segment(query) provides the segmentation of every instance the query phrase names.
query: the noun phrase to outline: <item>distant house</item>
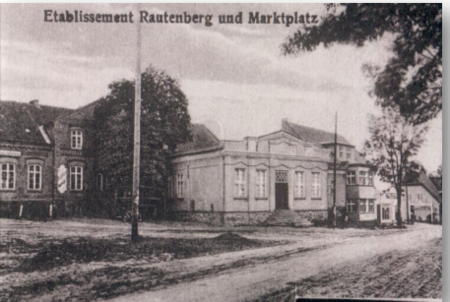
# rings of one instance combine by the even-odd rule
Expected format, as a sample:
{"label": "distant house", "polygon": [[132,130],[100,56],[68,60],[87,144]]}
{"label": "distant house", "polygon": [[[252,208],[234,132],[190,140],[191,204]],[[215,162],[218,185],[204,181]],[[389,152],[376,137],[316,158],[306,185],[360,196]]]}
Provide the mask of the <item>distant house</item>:
{"label": "distant house", "polygon": [[[414,214],[416,221],[419,221],[435,223],[441,221],[440,211],[442,200],[438,190],[436,188],[430,178],[423,174],[422,174],[416,179],[410,182],[402,188],[401,214],[404,221],[411,220]],[[394,223],[396,220],[396,214],[398,210],[397,199],[397,193],[394,187],[391,187],[380,194],[379,215],[378,219],[380,223]]]}
{"label": "distant house", "polygon": [[429,176],[430,180],[431,180],[438,191],[441,198],[441,200],[439,209],[440,223],[442,223],[442,175],[440,176]]}
{"label": "distant house", "polygon": [[[416,216],[416,220],[421,221],[425,221],[435,223],[440,221],[440,207],[442,200],[439,192],[431,180],[427,175],[422,173],[418,178],[411,181],[403,187],[404,194],[402,197],[402,204],[405,204],[405,212],[403,212],[410,216],[403,216],[410,219],[413,214]],[[410,208],[406,208],[407,204]]]}

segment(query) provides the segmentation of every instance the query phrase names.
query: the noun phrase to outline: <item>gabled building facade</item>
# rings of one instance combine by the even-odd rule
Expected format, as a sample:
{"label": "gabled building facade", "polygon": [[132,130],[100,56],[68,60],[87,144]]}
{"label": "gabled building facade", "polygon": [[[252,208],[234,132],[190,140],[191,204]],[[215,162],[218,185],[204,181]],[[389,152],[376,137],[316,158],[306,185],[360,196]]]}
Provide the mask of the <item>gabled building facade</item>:
{"label": "gabled building facade", "polygon": [[[178,219],[205,221],[216,224],[255,224],[265,222],[274,212],[289,210],[296,213],[301,219],[311,222],[315,220],[326,220],[333,203],[333,163],[334,134],[292,123],[287,120],[282,120],[282,130],[258,137],[247,137],[241,141],[219,141],[213,134],[209,132],[209,145],[202,147],[196,147],[195,142],[201,140],[194,131],[194,143],[180,147],[173,161],[175,169],[172,182],[171,198],[167,204],[172,216]],[[373,182],[373,174],[370,167],[351,144],[343,136],[338,136],[337,207],[340,213],[347,213],[351,221],[376,221],[376,194]]]}
{"label": "gabled building facade", "polygon": [[94,104],[75,110],[40,105],[36,99],[28,104],[4,101],[0,101],[0,187],[1,215],[16,217],[43,217],[81,213],[81,208],[86,201],[88,193],[95,182],[95,177],[92,173],[92,151],[93,139],[91,126]]}
{"label": "gabled building facade", "polygon": [[[192,142],[180,145],[173,157],[173,173],[167,194],[156,199],[148,196],[149,203],[159,214],[164,213],[174,219],[191,220],[230,225],[264,223],[274,214],[281,212],[293,214],[295,219],[308,223],[327,220],[333,203],[333,170],[334,134],[282,120],[280,131],[256,137],[246,137],[240,141],[220,140],[204,125],[194,123],[191,128],[193,136]],[[39,105],[37,100],[28,104],[2,101],[0,105],[1,132],[0,143],[0,165],[1,171],[0,196],[2,216],[32,216],[39,212],[39,216],[70,215],[83,214],[86,209],[104,207],[112,214],[119,205],[116,201],[122,199],[127,204],[131,197],[119,189],[114,192],[104,192],[104,186],[109,176],[100,174],[101,167],[95,167],[94,116],[95,102],[76,110],[72,110]],[[376,196],[371,168],[351,143],[339,134],[337,142],[338,155],[336,205],[340,215],[347,215],[350,221],[375,221],[377,217]]]}
{"label": "gabled building facade", "polygon": [[437,189],[430,178],[425,174],[422,173],[418,178],[412,181],[408,182],[408,184],[403,187],[402,206],[405,214],[402,216],[409,220],[413,214],[415,216],[416,221],[421,221],[433,223],[438,223],[441,219],[440,210],[442,199]]}
{"label": "gabled building facade", "polygon": [[[415,221],[423,222],[438,223],[442,220],[441,214],[442,200],[441,195],[431,179],[426,174],[421,174],[418,178],[410,182],[402,187],[401,208],[402,221],[411,221],[414,216]],[[397,197],[397,193],[394,187],[392,187],[381,193],[379,205],[380,209],[378,212],[378,221],[381,223],[395,223],[398,209]]]}

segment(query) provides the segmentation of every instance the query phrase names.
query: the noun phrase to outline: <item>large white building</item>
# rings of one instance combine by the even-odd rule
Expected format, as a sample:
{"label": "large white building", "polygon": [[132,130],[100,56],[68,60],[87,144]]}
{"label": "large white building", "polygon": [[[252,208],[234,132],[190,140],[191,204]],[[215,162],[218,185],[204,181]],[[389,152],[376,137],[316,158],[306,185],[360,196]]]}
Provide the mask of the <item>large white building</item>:
{"label": "large white building", "polygon": [[[295,124],[283,119],[280,131],[257,137],[247,137],[240,141],[219,141],[204,125],[193,125],[194,139],[192,143],[181,146],[173,160],[175,170],[172,181],[172,197],[167,203],[168,210],[175,219],[206,221],[215,224],[254,224],[262,222],[304,224],[327,219],[329,211],[333,203],[333,166],[334,134]],[[340,213],[347,213],[351,221],[375,221],[377,216],[376,211],[376,191],[373,184],[373,174],[371,167],[357,151],[344,137],[338,136],[337,208]]]}

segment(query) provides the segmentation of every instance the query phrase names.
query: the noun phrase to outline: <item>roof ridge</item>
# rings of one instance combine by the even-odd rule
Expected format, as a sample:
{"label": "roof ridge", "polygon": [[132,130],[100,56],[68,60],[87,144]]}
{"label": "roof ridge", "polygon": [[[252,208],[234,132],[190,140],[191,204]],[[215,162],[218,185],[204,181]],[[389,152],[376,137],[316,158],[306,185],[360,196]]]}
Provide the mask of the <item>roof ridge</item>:
{"label": "roof ridge", "polygon": [[436,200],[440,202],[442,201],[442,197],[439,195],[439,191],[429,177],[425,173],[421,173],[416,179],[412,179],[411,181],[404,184],[403,186],[421,186],[433,196]]}
{"label": "roof ridge", "polygon": [[[20,104],[30,106],[34,106],[28,102],[24,102],[13,100],[0,100],[0,102],[9,103]],[[44,107],[59,109],[70,110],[74,111],[75,109],[64,107],[49,105],[39,104],[39,106]]]}
{"label": "roof ridge", "polygon": [[[288,121],[285,122],[293,129],[296,134],[298,134],[299,133],[295,130],[295,126],[301,129],[296,129],[304,132],[306,132],[302,134],[306,135],[306,137],[302,136],[300,136],[308,140],[308,133],[315,132],[316,134],[320,134],[323,136],[329,136],[330,138],[334,137],[334,133],[326,130],[321,129],[303,125],[295,123]],[[342,144],[351,146],[355,147],[347,139],[343,135],[338,133],[337,135],[338,139],[338,144]],[[324,140],[317,140],[316,144],[317,143],[322,144],[333,143],[334,139],[330,140],[332,141]],[[326,140],[326,137],[321,138]]]}
{"label": "roof ridge", "polygon": [[297,131],[292,127],[291,122],[287,121],[286,120],[286,124],[288,124],[288,126],[292,129],[299,139],[304,140],[301,135],[299,135]]}
{"label": "roof ridge", "polygon": [[62,117],[67,116],[71,114],[75,113],[83,109],[85,109],[103,100],[103,98],[99,98],[99,99],[87,104],[76,109],[70,109],[74,111],[58,116],[54,120],[60,119]]}
{"label": "roof ridge", "polygon": [[209,135],[213,137],[212,138],[217,142],[221,142],[220,141],[216,135],[204,124],[199,124],[203,127],[204,127]]}
{"label": "roof ridge", "polygon": [[308,126],[306,126],[299,124],[293,123],[288,121],[287,123],[294,124],[294,125],[310,129],[312,130],[321,131],[325,133],[334,135],[334,133],[332,132],[320,129]]}

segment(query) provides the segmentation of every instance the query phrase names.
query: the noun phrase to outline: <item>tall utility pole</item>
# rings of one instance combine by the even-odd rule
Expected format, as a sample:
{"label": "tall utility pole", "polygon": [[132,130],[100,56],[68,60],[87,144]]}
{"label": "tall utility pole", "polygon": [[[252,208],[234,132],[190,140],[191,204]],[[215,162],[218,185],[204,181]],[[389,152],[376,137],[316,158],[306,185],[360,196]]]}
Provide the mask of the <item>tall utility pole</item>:
{"label": "tall utility pole", "polygon": [[410,216],[409,201],[408,186],[406,183],[406,194],[405,192],[406,196],[406,208],[407,222],[409,225],[410,221]]}
{"label": "tall utility pole", "polygon": [[[138,237],[139,200],[140,176],[140,157],[141,135],[140,125],[141,115],[141,29],[140,22],[137,22],[137,34],[136,57],[136,68],[135,96],[134,119],[134,141],[133,164],[133,176],[132,199],[132,227],[131,238],[134,242]],[[138,12],[139,10],[139,3],[138,5]]]}
{"label": "tall utility pole", "polygon": [[335,119],[335,124],[334,145],[334,156],[333,177],[333,202],[332,213],[333,219],[332,224],[333,228],[336,228],[336,209],[337,189],[337,112],[336,110]]}

